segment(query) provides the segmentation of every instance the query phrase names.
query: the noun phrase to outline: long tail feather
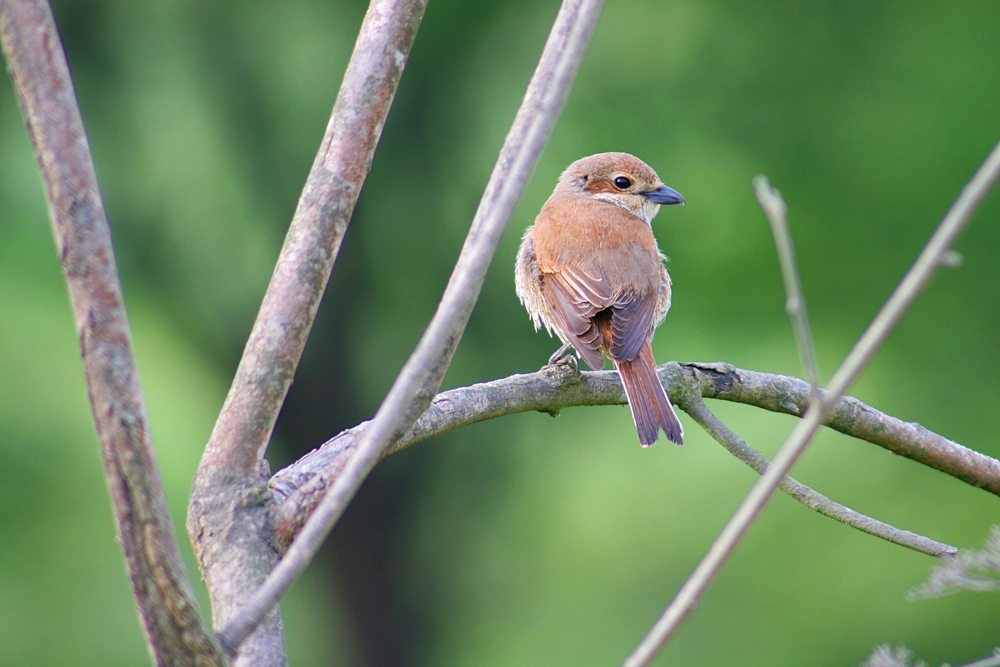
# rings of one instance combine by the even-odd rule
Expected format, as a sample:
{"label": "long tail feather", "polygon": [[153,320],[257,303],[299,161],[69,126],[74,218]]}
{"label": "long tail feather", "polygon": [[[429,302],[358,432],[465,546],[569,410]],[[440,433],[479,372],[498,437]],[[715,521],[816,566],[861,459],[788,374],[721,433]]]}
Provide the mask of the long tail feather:
{"label": "long tail feather", "polygon": [[615,361],[615,365],[619,372],[636,427],[641,446],[648,446],[657,440],[661,427],[669,440],[679,445],[682,444],[683,429],[656,373],[655,363],[648,340],[636,358],[630,361]]}

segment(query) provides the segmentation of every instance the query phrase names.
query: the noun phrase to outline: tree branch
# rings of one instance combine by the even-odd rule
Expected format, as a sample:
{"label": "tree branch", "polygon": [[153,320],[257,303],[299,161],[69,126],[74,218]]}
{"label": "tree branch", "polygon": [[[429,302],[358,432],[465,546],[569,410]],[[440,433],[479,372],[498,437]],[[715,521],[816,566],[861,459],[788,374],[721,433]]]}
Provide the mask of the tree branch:
{"label": "tree branch", "polygon": [[[896,454],[926,465],[1000,497],[1000,461],[943,437],[914,422],[906,422],[881,412],[848,395],[837,401],[824,418],[824,425],[847,435],[876,444]],[[684,368],[694,373],[703,397],[723,399],[800,417],[806,413],[812,397],[810,385],[797,378],[739,369],[729,364],[685,364]]]}
{"label": "tree branch", "polygon": [[[788,495],[816,512],[864,532],[901,546],[938,558],[959,553],[957,548],[909,531],[900,529],[855,511],[832,500],[786,475],[780,486]],[[731,453],[757,472],[762,475],[771,465],[763,455],[733,432],[704,404],[699,396],[680,405],[690,416]]]}
{"label": "tree branch", "polygon": [[73,309],[93,417],[97,429],[118,537],[152,654],[158,664],[202,666],[225,664],[221,652],[202,626],[178,550],[152,442],[145,405],[131,349],[131,337],[111,242],[111,235],[67,62],[48,3],[43,0],[3,0],[0,4],[0,32],[4,53],[45,183],[51,225]]}
{"label": "tree branch", "polygon": [[320,147],[302,193],[272,277],[233,382],[205,452],[201,466],[218,466],[252,475],[257,470],[296,369],[371,162],[428,0],[371,0]]}
{"label": "tree branch", "polygon": [[[279,556],[272,545],[265,449],[296,369],[370,164],[428,0],[372,0],[363,22],[320,148],[303,190],[270,283],[232,385],[198,469],[189,502],[188,530],[212,599],[213,620],[217,629],[227,624],[274,567]],[[281,619],[275,606],[250,640],[241,645],[237,665],[285,665],[286,659]]]}
{"label": "tree branch", "polygon": [[753,184],[758,201],[768,220],[772,231],[786,292],[785,308],[791,322],[801,361],[806,377],[812,386],[814,394],[818,389],[819,377],[815,351],[808,317],[806,304],[795,260],[794,247],[787,221],[787,207],[779,191],[772,187],[766,176],[761,174],[754,179]]}
{"label": "tree branch", "polygon": [[651,630],[624,663],[625,667],[643,667],[651,662],[687,616],[792,466],[805,449],[823,421],[823,416],[849,387],[888,337],[937,269],[947,258],[950,247],[1000,173],[1000,143],[998,143],[963,190],[915,262],[832,377],[820,402],[809,409],[778,451],[772,465],[756,483],[702,560]]}
{"label": "tree branch", "polygon": [[[450,390],[438,395],[409,431],[385,455],[438,435],[470,424],[507,415],[531,411],[554,414],[567,407],[590,405],[621,405],[626,401],[616,371],[575,373],[569,366],[545,366],[540,371]],[[957,444],[916,424],[904,422],[867,405],[853,397],[844,397],[829,411],[827,427],[889,449],[1000,496],[1000,461]],[[802,417],[811,395],[810,385],[800,379],[739,369],[727,364],[681,364],[669,362],[658,367],[659,374],[672,400],[700,423],[697,413],[689,408],[707,397],[737,402],[777,412]],[[277,472],[269,483],[278,503],[274,511],[278,543],[287,546],[356,449],[358,437],[371,422],[364,422],[341,433],[295,463]],[[926,553],[948,546],[934,547],[927,544],[928,549],[916,548]],[[858,524],[873,520],[858,514]],[[886,536],[897,530],[886,526]]]}
{"label": "tree branch", "polygon": [[370,427],[363,432],[358,447],[279,563],[237,617],[218,635],[225,646],[236,647],[257,624],[308,564],[388,444],[399,439],[427,407],[439,387],[475,303],[495,248],[567,97],[602,8],[604,0],[565,0],[562,6],[473,221],[463,249],[433,319],[384,400]]}

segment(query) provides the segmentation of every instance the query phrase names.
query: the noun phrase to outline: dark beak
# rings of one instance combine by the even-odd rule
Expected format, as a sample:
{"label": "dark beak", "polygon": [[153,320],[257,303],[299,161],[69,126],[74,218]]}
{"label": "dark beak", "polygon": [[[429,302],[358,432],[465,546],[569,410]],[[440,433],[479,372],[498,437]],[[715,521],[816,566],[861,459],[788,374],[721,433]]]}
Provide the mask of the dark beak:
{"label": "dark beak", "polygon": [[685,199],[680,193],[666,185],[662,185],[654,190],[642,193],[648,200],[661,205],[681,204],[685,203]]}

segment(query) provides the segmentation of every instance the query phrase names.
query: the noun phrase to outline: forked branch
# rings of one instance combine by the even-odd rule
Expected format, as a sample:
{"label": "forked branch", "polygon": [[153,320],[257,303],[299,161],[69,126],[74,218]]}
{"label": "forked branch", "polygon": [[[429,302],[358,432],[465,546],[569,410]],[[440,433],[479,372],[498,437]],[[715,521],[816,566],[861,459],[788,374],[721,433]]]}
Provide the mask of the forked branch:
{"label": "forked branch", "polygon": [[256,473],[298,364],[366,176],[428,0],[373,0],[362,26],[322,142],[305,185],[262,304],[226,400],[203,456],[202,467],[215,467],[248,474]]}
{"label": "forked branch", "polygon": [[[533,411],[553,414],[570,406],[623,405],[625,400],[617,373],[610,371],[575,373],[568,366],[547,366],[539,371],[449,390],[438,395],[417,421],[386,455],[438,435],[470,424],[511,414]],[[916,425],[887,415],[852,397],[843,397],[829,412],[826,425],[833,430],[879,445],[1000,495],[1000,462]],[[670,362],[659,366],[659,375],[673,401],[705,427],[698,407],[703,397],[738,402],[772,411],[802,417],[811,398],[811,386],[800,379],[739,369],[727,364],[680,364]],[[273,475],[270,485],[280,503],[276,508],[277,539],[284,545],[291,540],[355,451],[359,436],[371,423],[366,421],[337,435],[318,449]],[[848,509],[801,484],[800,493],[791,495],[811,508],[878,537],[936,556],[951,551],[952,547],[894,527]],[[722,444],[760,473],[767,465],[766,459],[732,433],[706,427],[712,437],[728,439]]]}
{"label": "forked branch", "polygon": [[427,407],[437,391],[477,299],[494,250],[567,97],[604,3],[600,0],[565,0],[558,14],[540,60],[488,184],[451,277],[433,319],[381,405],[370,427],[363,433],[357,449],[279,563],[236,618],[218,636],[226,647],[235,648],[253,630],[314,556],[317,550],[387,446],[399,439]]}
{"label": "forked branch", "polygon": [[[212,601],[215,627],[225,627],[278,563],[269,520],[265,450],[296,369],[334,263],[371,162],[428,0],[372,0],[361,26],[326,132],[301,196],[261,308],[228,395],[198,469],[189,502],[188,528]],[[277,608],[272,606],[263,623],[255,624],[256,632],[239,646],[237,665],[283,665],[286,661],[283,631]],[[236,654],[234,645],[227,651]]]}
{"label": "forked branch", "polygon": [[[898,545],[938,558],[956,554],[958,548],[906,530],[901,529],[858,512],[832,500],[790,477],[785,477],[780,486],[788,495],[816,512],[861,531]],[[707,432],[737,458],[760,474],[764,474],[770,464],[763,455],[728,428],[704,403],[699,396],[692,400],[688,400],[682,407]]]}

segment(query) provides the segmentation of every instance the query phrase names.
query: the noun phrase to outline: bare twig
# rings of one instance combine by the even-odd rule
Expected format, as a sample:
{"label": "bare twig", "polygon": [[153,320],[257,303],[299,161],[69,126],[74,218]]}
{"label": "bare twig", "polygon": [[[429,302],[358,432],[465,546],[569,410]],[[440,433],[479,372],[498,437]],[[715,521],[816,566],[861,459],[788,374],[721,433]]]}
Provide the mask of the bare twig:
{"label": "bare twig", "polygon": [[793,244],[787,221],[787,207],[779,191],[771,186],[766,176],[761,174],[754,179],[753,184],[757,198],[770,224],[782,273],[786,294],[785,309],[791,321],[802,365],[805,371],[806,379],[811,383],[814,393],[818,392],[819,381],[817,361],[808,317],[806,303],[797,268]]}
{"label": "bare twig", "polygon": [[[817,512],[851,527],[893,543],[937,558],[958,553],[958,548],[909,531],[900,529],[851,509],[836,502],[790,477],[786,476],[779,486],[791,497]],[[761,475],[771,465],[764,456],[728,428],[704,403],[699,396],[680,406],[715,439],[735,456]]]}
{"label": "bare twig", "polygon": [[65,57],[48,3],[43,0],[6,0],[0,3],[0,33],[3,49],[45,183],[52,228],[72,304],[94,421],[98,432],[117,531],[138,608],[154,658],[161,665],[221,665],[225,660],[202,626],[178,550],[152,442],[145,405],[131,349],[131,336],[111,243],[111,234],[97,183],[94,166]]}
{"label": "bare twig", "polygon": [[305,185],[260,310],[230,390],[203,457],[202,466],[216,466],[253,474],[260,462],[294,374],[372,159],[428,0],[373,0],[363,23],[321,145]]}
{"label": "bare twig", "polygon": [[652,629],[623,664],[627,667],[638,667],[650,664],[658,651],[670,638],[693,607],[794,463],[805,449],[821,424],[823,414],[850,386],[886,339],[939,266],[950,247],[1000,173],[1000,143],[998,143],[953,205],[913,265],[837,370],[826,388],[827,393],[819,403],[808,410],[803,420],[798,422],[775,457],[773,464],[759,479],[697,567]]}
{"label": "bare twig", "polygon": [[537,68],[478,209],[458,261],[437,310],[422,339],[395,382],[355,452],[278,565],[237,618],[219,634],[225,646],[236,647],[275,603],[312,559],[320,545],[387,446],[402,436],[428,405],[439,386],[476,301],[490,261],[503,230],[557,118],[581,62],[603,5],[602,0],[566,0],[559,12]]}

